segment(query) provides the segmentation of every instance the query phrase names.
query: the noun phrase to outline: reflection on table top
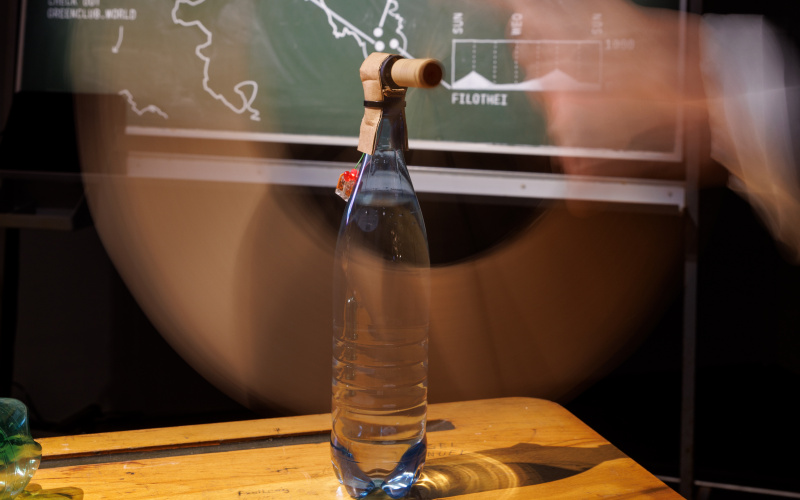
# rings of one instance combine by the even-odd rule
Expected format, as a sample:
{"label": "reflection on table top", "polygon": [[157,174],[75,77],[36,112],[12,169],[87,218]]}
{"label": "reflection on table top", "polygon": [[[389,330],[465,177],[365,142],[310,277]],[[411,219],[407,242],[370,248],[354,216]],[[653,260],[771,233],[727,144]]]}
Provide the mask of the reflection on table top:
{"label": "reflection on table top", "polygon": [[[247,498],[251,499],[347,497],[332,472],[329,456],[330,415],[304,416],[40,439],[43,449],[43,461],[27,490],[34,498],[115,499]],[[445,498],[481,499],[625,497],[630,498],[677,498],[681,497],[559,405],[548,401],[528,398],[509,398],[430,405],[429,411],[428,456],[422,478],[413,489],[412,498],[422,499]]]}

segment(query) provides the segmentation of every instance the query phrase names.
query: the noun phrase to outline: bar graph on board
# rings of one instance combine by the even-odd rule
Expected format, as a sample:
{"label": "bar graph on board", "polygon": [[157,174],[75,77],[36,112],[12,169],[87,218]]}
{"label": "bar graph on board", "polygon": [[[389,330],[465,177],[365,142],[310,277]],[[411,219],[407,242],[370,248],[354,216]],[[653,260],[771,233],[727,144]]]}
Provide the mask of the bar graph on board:
{"label": "bar graph on board", "polygon": [[529,92],[553,90],[600,90],[602,86],[602,48],[599,40],[501,40],[453,39],[451,85],[454,90],[525,91]]}

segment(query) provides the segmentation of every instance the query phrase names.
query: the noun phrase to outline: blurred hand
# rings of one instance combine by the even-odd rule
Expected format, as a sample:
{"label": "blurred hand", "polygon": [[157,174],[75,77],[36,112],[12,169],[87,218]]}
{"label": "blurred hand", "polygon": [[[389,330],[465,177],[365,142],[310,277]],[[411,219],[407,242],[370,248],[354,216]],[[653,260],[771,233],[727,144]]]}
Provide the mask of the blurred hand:
{"label": "blurred hand", "polygon": [[[689,127],[703,127],[706,121],[697,49],[698,18],[687,14],[684,25],[678,12],[639,7],[625,0],[493,0],[501,7],[522,15],[522,31],[518,38],[528,40],[598,40],[602,45],[601,54],[602,88],[598,90],[550,90],[530,93],[531,98],[540,102],[545,109],[550,140],[557,146],[619,150],[671,151],[684,105],[691,108]],[[675,163],[653,162],[631,162],[609,159],[565,157],[560,159],[564,172],[571,174],[606,175],[640,177],[679,177],[684,169]],[[519,53],[529,79],[537,76],[543,63],[542,54],[528,51]],[[556,53],[552,57],[560,58],[547,67],[567,66],[581,68],[580,51]],[[679,65],[685,53],[685,73],[682,81]]]}

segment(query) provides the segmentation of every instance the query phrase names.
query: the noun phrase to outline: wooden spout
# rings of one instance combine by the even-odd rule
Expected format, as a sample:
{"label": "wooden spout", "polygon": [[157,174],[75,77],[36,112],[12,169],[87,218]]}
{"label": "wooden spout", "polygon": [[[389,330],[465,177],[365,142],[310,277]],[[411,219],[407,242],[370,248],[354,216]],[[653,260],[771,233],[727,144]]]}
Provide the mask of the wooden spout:
{"label": "wooden spout", "polygon": [[403,99],[407,87],[431,88],[439,84],[443,76],[443,66],[434,59],[405,59],[397,55],[377,52],[369,55],[362,64],[360,68],[360,75],[364,91],[365,110],[360,129],[358,150],[367,154],[373,154],[379,125],[383,114],[383,102],[387,96]]}
{"label": "wooden spout", "polygon": [[398,86],[408,87],[431,88],[436,86],[441,82],[443,75],[443,69],[440,63],[434,59],[426,58],[428,59],[399,59],[392,64],[391,73],[391,78]]}

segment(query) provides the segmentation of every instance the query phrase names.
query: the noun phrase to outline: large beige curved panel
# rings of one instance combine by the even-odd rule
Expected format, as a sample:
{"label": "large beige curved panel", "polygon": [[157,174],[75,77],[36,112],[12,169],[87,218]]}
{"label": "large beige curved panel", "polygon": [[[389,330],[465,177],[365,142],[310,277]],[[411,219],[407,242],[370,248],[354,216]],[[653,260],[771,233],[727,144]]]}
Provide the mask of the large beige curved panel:
{"label": "large beige curved panel", "polygon": [[[322,216],[283,190],[275,190],[268,185],[131,178],[120,169],[102,168],[114,162],[98,162],[86,173],[87,192],[96,226],[111,258],[141,306],[165,338],[199,372],[226,393],[247,406],[296,413],[322,412],[329,410],[332,269],[335,231],[322,223]],[[641,329],[673,283],[679,255],[681,227],[680,218],[616,212],[588,212],[576,217],[563,207],[555,207],[517,236],[470,260],[432,269],[430,396],[432,402],[513,395],[562,398],[600,373],[626,346],[638,341]]]}
{"label": "large beige curved panel", "polygon": [[501,395],[528,395],[558,400],[572,394],[608,370],[647,333],[648,322],[661,311],[675,286],[676,270],[680,269],[681,219],[616,212],[603,212],[577,217],[563,207],[550,209],[540,220],[518,236],[471,261],[435,270],[432,311],[430,379],[432,400],[471,399]]}
{"label": "large beige curved panel", "polygon": [[[306,206],[288,190],[257,184],[135,178],[127,174],[126,163],[130,145],[124,141],[124,108],[90,102],[78,107],[79,134],[87,195],[98,232],[113,262],[145,312],[169,343],[201,374],[232,397],[248,406],[302,414],[330,410],[331,299],[333,254],[336,235],[319,212]],[[663,304],[664,294],[674,283],[680,257],[682,222],[678,217],[584,210],[578,216],[558,205],[514,237],[469,260],[432,269],[429,399],[433,402],[513,395],[564,398],[604,371],[620,352],[638,341],[649,318]],[[242,145],[233,155],[257,155],[254,145]],[[85,60],[76,75],[92,69]],[[248,63],[229,56],[229,65]],[[142,84],[155,85],[144,73]]]}
{"label": "large beige curved panel", "polygon": [[266,406],[291,412],[320,412],[329,405],[330,370],[332,237],[304,218],[300,206],[288,214],[267,185],[154,180],[102,175],[87,177],[87,193],[98,232],[112,260],[144,311],[171,345],[206,378],[237,400],[256,409]]}

